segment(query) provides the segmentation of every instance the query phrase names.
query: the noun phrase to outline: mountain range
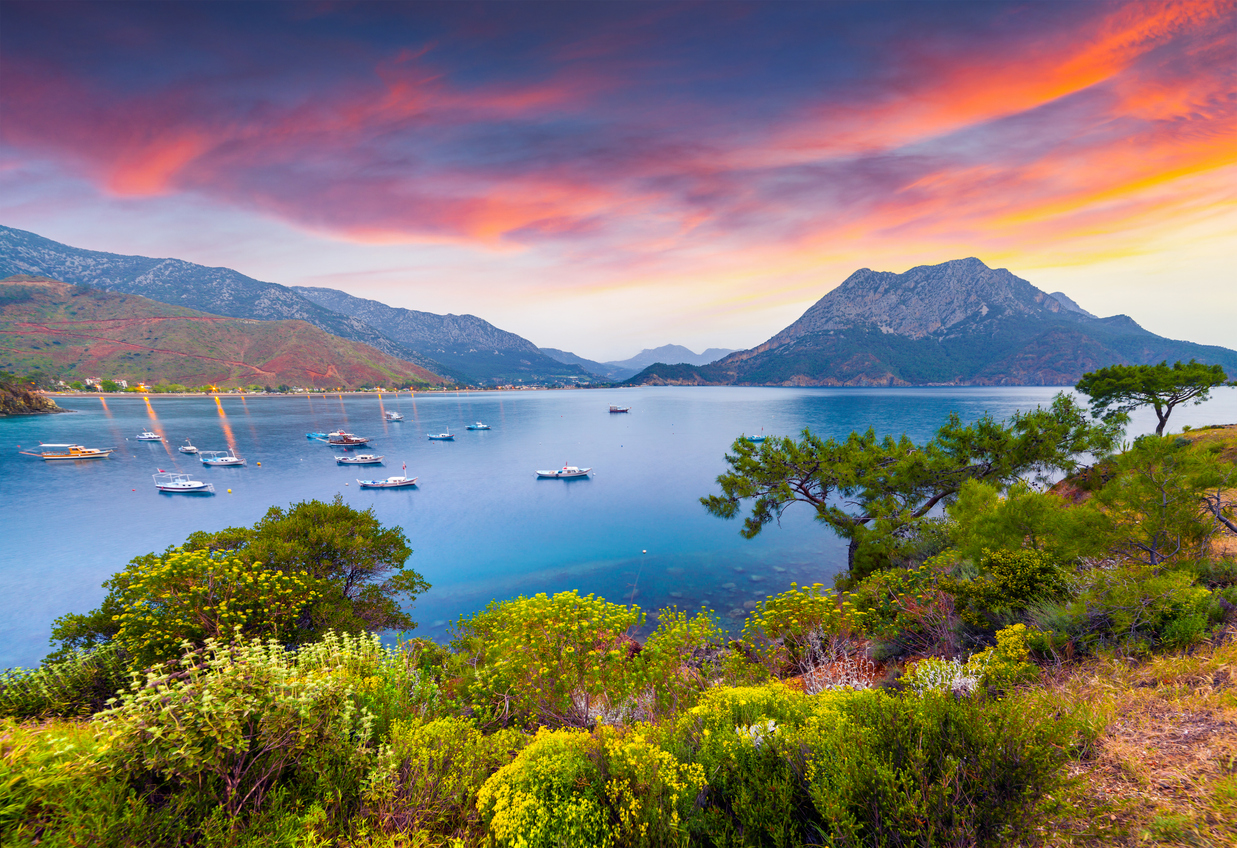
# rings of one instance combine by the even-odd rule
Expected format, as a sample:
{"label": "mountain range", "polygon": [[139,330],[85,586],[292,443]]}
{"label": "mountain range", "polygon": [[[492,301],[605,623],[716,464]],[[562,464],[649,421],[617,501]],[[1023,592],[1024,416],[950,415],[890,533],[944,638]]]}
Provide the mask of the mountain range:
{"label": "mountain range", "polygon": [[621,361],[598,362],[586,359],[569,352],[551,348],[541,348],[541,352],[561,362],[578,365],[590,372],[614,380],[625,380],[635,375],[648,366],[655,363],[679,363],[693,365],[704,365],[715,361],[732,352],[732,349],[710,348],[699,355],[680,345],[668,344],[657,348],[645,349],[635,356]]}
{"label": "mountain range", "polygon": [[22,273],[122,293],[219,316],[262,321],[301,320],[338,338],[360,343],[460,384],[482,385],[583,383],[626,380],[626,384],[799,385],[1071,385],[1085,372],[1105,365],[1198,359],[1237,374],[1237,351],[1173,340],[1150,333],[1126,315],[1097,318],[1062,292],[1049,294],[1004,269],[992,269],[975,257],[894,273],[860,269],[810,307],[801,318],[759,346],[738,352],[712,348],[699,355],[676,344],[645,350],[626,361],[596,362],[556,348],[544,348],[473,315],[444,315],[399,308],[327,288],[285,286],[253,279],[231,269],[202,266],[180,260],[119,255],[70,247],[26,231],[0,226],[0,277]]}
{"label": "mountain range", "polygon": [[0,281],[0,370],[24,374],[37,369],[69,380],[101,377],[153,384],[164,382],[192,386],[281,385],[323,388],[400,385],[425,387],[445,382],[430,371],[364,344],[335,336],[302,320],[261,321],[220,316],[131,295],[30,276],[14,276]]}
{"label": "mountain range", "polygon": [[1063,295],[1050,295],[1005,269],[992,269],[975,257],[918,267],[901,274],[860,269],[814,304],[798,320],[756,348],[736,352],[708,366],[652,365],[628,381],[629,385],[666,384],[842,386],[915,385],[1063,385],[1075,383],[1084,372],[1108,365],[1198,359],[1237,374],[1237,350],[1163,338],[1146,330],[1124,314],[1098,319]]}

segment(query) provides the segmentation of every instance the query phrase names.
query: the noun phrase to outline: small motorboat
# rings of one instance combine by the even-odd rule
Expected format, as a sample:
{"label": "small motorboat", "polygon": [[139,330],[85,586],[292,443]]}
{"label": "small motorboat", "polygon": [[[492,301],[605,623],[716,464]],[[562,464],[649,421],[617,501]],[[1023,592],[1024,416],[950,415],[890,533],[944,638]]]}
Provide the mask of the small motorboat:
{"label": "small motorboat", "polygon": [[40,442],[40,450],[36,451],[25,450],[19,451],[20,454],[40,458],[46,461],[63,460],[98,459],[107,458],[116,448],[98,449],[88,448],[75,444],[53,444]]}
{"label": "small motorboat", "polygon": [[381,464],[384,458],[382,455],[364,454],[359,454],[353,457],[347,456],[336,456],[335,459],[338,464],[351,464],[362,465]]}
{"label": "small motorboat", "polygon": [[760,434],[751,436],[744,435],[741,437],[750,442],[759,444],[765,441],[769,437],[763,432],[763,427]]}
{"label": "small motorboat", "polygon": [[392,476],[382,480],[364,480],[356,479],[361,488],[393,488],[410,487],[415,485],[418,478],[410,478],[406,476],[406,463],[402,467],[404,474],[399,476]]}
{"label": "small motorboat", "polygon": [[246,465],[246,460],[235,456],[232,450],[224,451],[199,451],[199,458],[203,465],[215,467],[229,467],[242,466]]}
{"label": "small motorboat", "polygon": [[346,432],[341,429],[327,434],[326,442],[333,446],[353,447],[366,445],[369,440],[365,437]]}
{"label": "small motorboat", "polygon": [[185,445],[179,446],[177,451],[187,454],[197,454],[199,451],[197,447],[193,446],[190,440],[186,439]]}
{"label": "small motorboat", "polygon": [[479,421],[475,423],[467,425],[466,429],[471,431],[490,430],[491,427]]}
{"label": "small motorboat", "polygon": [[429,440],[454,441],[455,436],[448,431],[440,434],[426,434]]}
{"label": "small motorboat", "polygon": [[581,468],[574,466],[564,465],[561,469],[549,470],[536,470],[537,478],[558,479],[587,477],[592,468]]}
{"label": "small motorboat", "polygon": [[632,407],[623,407],[612,405],[608,408],[610,413],[629,413]]}
{"label": "small motorboat", "polygon": [[215,490],[213,484],[199,481],[192,480],[188,474],[169,472],[159,469],[159,473],[152,475],[155,485],[161,492],[176,493],[205,493],[214,494]]}
{"label": "small motorboat", "polygon": [[153,442],[157,441],[162,442],[164,437],[148,430],[140,433],[135,438],[140,441],[148,441]]}
{"label": "small motorboat", "polygon": [[404,417],[402,414],[396,411],[388,411],[384,413],[384,419],[393,422],[403,421]]}

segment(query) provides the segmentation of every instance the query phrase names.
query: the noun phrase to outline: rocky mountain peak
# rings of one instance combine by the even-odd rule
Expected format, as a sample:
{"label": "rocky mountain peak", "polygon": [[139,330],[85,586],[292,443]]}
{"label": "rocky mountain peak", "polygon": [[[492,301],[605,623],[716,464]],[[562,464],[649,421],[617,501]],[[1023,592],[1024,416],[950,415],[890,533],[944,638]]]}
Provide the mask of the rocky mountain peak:
{"label": "rocky mountain peak", "polygon": [[800,319],[765,344],[773,347],[806,335],[858,326],[874,327],[883,332],[914,339],[944,332],[967,320],[1021,316],[1046,312],[1059,313],[1064,308],[1060,302],[1005,269],[992,269],[977,258],[971,257],[933,265],[917,266],[901,274],[860,269],[806,311]]}

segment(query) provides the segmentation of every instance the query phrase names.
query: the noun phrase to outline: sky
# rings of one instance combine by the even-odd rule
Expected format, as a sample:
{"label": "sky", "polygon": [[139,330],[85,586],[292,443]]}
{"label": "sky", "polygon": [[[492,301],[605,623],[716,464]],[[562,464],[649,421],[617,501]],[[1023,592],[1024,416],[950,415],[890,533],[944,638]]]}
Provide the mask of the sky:
{"label": "sky", "polygon": [[858,268],[893,271],[974,255],[1101,315],[1124,313],[1159,335],[1237,348],[1237,2],[604,2],[0,2],[0,222],[81,248],[188,260],[287,285],[324,285],[414,310],[474,314],[537,343],[605,362],[660,344],[748,349],[774,335]]}

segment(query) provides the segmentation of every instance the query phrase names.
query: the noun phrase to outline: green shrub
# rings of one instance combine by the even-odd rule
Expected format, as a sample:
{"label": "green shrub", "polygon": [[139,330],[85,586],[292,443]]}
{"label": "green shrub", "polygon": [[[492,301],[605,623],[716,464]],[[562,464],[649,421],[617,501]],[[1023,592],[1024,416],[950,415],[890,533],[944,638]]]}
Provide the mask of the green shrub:
{"label": "green shrub", "polygon": [[106,758],[113,768],[137,776],[147,775],[203,798],[213,799],[230,817],[257,807],[287,772],[293,776],[299,767],[311,782],[317,776],[334,785],[335,792],[358,788],[373,754],[368,746],[373,720],[368,712],[355,706],[350,684],[328,671],[299,672],[292,657],[276,642],[263,643],[240,641],[227,646],[209,638],[202,649],[190,652],[164,670],[136,680],[117,705],[97,718],[110,739]]}
{"label": "green shrub", "polygon": [[543,594],[490,605],[484,612],[460,620],[453,643],[461,676],[457,692],[486,722],[586,726],[594,722],[600,709],[625,701],[635,683],[631,676],[629,630],[643,623],[643,615],[638,608],[612,604],[592,595],[582,596],[573,591],[549,596]]}
{"label": "green shrub", "polygon": [[540,729],[533,741],[512,762],[502,767],[482,788],[477,803],[486,820],[493,845],[527,848],[557,848],[561,846],[652,846],[687,845],[684,817],[705,779],[699,766],[685,765],[637,732],[601,727],[594,736],[584,731]]}
{"label": "green shrub", "polygon": [[679,720],[677,752],[682,760],[698,762],[708,780],[701,809],[691,818],[692,835],[713,845],[796,845],[804,843],[813,817],[800,744],[787,734],[804,724],[819,705],[832,703],[833,695],[811,697],[780,684],[756,687],[714,688],[705,693],[699,704]]}
{"label": "green shrub", "polygon": [[91,722],[51,722],[35,726],[25,726],[0,720],[0,840],[4,845],[79,846],[190,845],[194,829],[183,814],[185,810],[180,799],[172,798],[156,807],[144,803],[141,792],[120,775],[113,774],[103,760],[106,743]]}
{"label": "green shrub", "polygon": [[377,634],[354,634],[327,632],[319,641],[300,647],[295,654],[296,670],[302,674],[329,674],[352,687],[356,702],[374,717],[374,739],[383,737],[395,720],[422,717],[435,711],[440,706],[440,691],[432,677],[421,669],[424,649],[420,641],[404,643],[395,648],[385,648]]}
{"label": "green shrub", "polygon": [[128,676],[127,668],[115,645],[105,645],[95,649],[70,652],[66,659],[48,662],[36,669],[11,669],[0,672],[0,716],[25,719],[53,717],[86,716],[104,709],[107,702],[126,684]]}
{"label": "green shrub", "polygon": [[964,621],[977,626],[983,626],[1000,617],[1025,610],[1029,605],[1037,601],[1062,596],[1068,585],[1065,572],[1051,556],[1043,552],[1029,549],[985,551],[981,563],[982,575],[971,581],[948,579],[942,581],[942,586],[955,597],[958,610]]}
{"label": "green shrub", "polygon": [[818,583],[809,586],[792,584],[792,588],[780,594],[766,598],[744,623],[744,638],[750,643],[764,646],[766,658],[773,670],[794,669],[802,671],[813,658],[814,649],[822,642],[844,637],[849,631],[849,622],[835,594]]}
{"label": "green shrub", "polygon": [[486,737],[470,723],[458,718],[445,718],[425,724],[398,721],[392,728],[388,742],[379,748],[376,763],[366,782],[362,800],[362,815],[385,833],[423,832],[460,838],[479,835],[478,793],[484,783],[502,766],[508,763],[526,743],[526,737],[516,730],[505,730]]}
{"label": "green shrub", "polygon": [[1105,647],[1118,648],[1131,653],[1145,653],[1158,644],[1178,648],[1202,638],[1204,627],[1221,614],[1214,594],[1194,583],[1194,574],[1188,569],[1163,571],[1143,565],[1098,569],[1090,575],[1090,581],[1073,600],[1035,605],[1029,612],[1030,622],[1044,632],[1054,632],[1053,641],[1065,640],[1064,653],[1090,653]]}

